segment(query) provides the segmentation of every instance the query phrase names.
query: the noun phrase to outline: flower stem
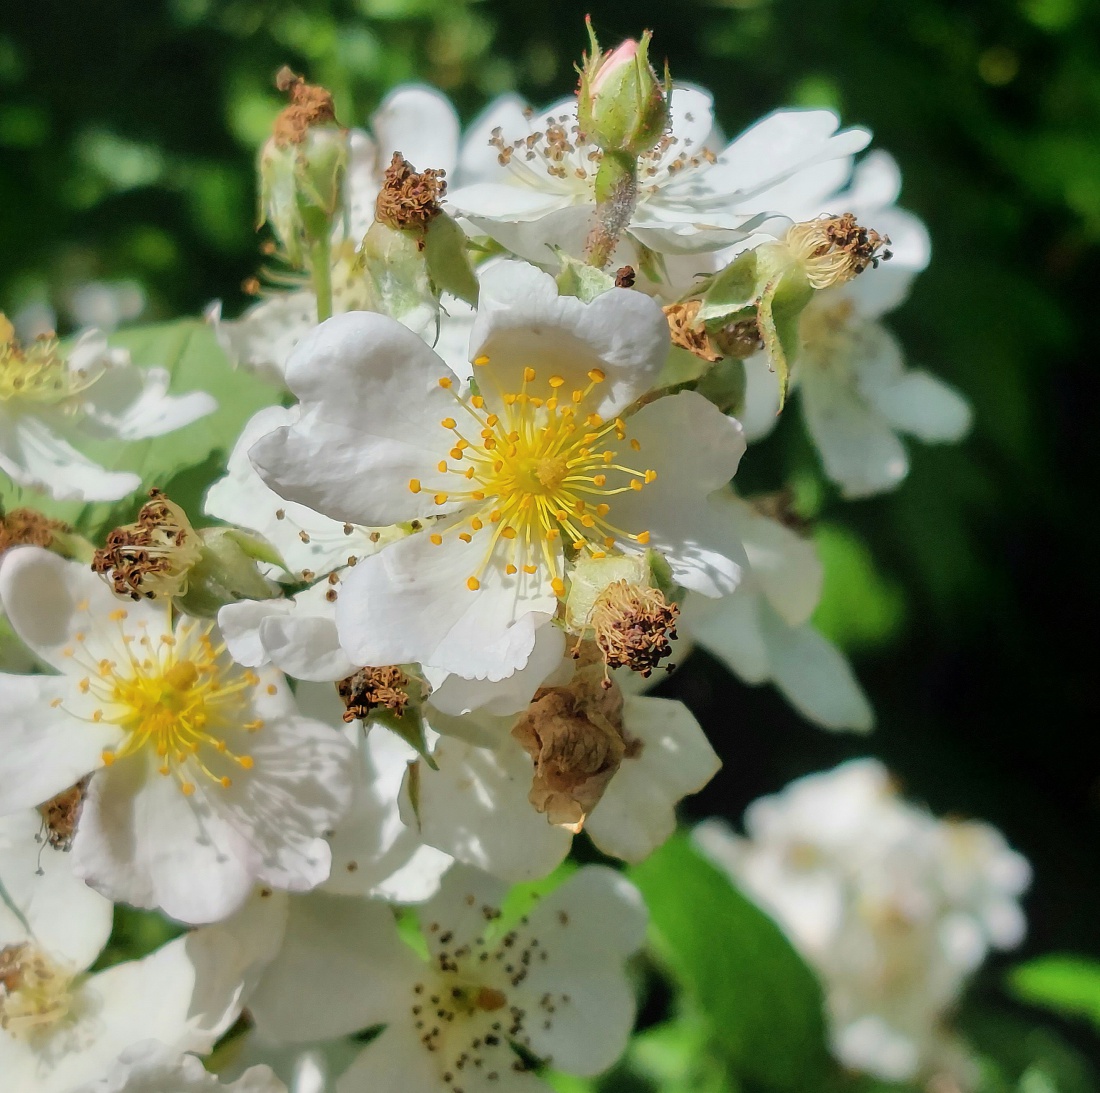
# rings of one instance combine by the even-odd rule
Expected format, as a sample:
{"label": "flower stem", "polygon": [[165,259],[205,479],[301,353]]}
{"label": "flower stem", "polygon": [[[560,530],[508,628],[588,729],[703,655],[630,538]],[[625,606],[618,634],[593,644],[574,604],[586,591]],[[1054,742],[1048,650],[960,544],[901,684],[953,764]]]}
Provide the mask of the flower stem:
{"label": "flower stem", "polygon": [[322,322],[332,316],[331,250],[328,235],[319,236],[313,243],[310,252],[310,263],[313,286],[317,302],[317,322]]}
{"label": "flower stem", "polygon": [[637,202],[637,158],[625,152],[604,152],[596,178],[595,189],[597,201],[595,222],[586,240],[585,259],[589,265],[603,269],[611,259],[619,243],[622,233],[629,224]]}

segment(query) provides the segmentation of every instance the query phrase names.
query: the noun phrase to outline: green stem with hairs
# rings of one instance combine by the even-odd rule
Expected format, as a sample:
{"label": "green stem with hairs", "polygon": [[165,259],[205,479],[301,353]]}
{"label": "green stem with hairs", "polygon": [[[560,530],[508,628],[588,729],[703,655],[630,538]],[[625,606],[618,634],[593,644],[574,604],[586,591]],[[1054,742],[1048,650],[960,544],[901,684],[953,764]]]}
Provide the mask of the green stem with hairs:
{"label": "green stem with hairs", "polygon": [[595,180],[596,218],[585,244],[585,262],[602,270],[610,261],[619,243],[623,231],[628,227],[637,203],[638,192],[637,179],[637,158],[625,152],[604,152]]}

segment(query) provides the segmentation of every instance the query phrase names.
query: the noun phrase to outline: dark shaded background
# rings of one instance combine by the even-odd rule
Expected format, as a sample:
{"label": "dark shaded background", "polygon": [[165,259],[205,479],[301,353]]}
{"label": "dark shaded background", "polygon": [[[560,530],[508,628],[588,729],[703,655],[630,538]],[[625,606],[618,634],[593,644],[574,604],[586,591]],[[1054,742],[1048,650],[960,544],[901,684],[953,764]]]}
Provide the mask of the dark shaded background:
{"label": "dark shaded background", "polygon": [[[747,459],[738,480],[746,489],[773,489],[788,481],[819,504],[819,519],[837,530],[819,622],[850,651],[879,714],[880,728],[869,740],[827,736],[800,722],[771,689],[745,689],[701,653],[663,688],[691,703],[726,761],[725,769],[689,810],[738,816],[746,802],[798,775],[868,751],[888,761],[912,793],[940,812],[988,818],[1033,861],[1038,876],[1027,906],[1033,928],[1024,953],[1071,950],[1100,955],[1094,625],[1098,585],[1095,294],[1100,233],[1100,6],[1081,0],[815,0],[678,1],[422,0],[213,0],[43,2],[6,6],[0,39],[0,304],[11,313],[40,299],[52,302],[64,329],[70,289],[87,278],[135,278],[150,297],[144,320],[197,311],[214,296],[240,307],[239,285],[256,267],[252,154],[278,104],[270,77],[285,62],[335,90],[344,123],[363,123],[386,88],[403,79],[426,78],[451,93],[467,121],[493,94],[514,86],[538,103],[569,91],[588,10],[605,42],[653,28],[655,57],[667,56],[674,76],[712,88],[720,121],[732,134],[777,105],[831,105],[850,123],[866,124],[903,165],[905,204],[927,220],[934,240],[934,262],[892,324],[916,361],[962,387],[977,411],[974,433],[959,449],[914,449],[912,474],[898,494],[843,504],[822,480],[795,413]],[[994,992],[1001,972],[995,965],[984,982]]]}

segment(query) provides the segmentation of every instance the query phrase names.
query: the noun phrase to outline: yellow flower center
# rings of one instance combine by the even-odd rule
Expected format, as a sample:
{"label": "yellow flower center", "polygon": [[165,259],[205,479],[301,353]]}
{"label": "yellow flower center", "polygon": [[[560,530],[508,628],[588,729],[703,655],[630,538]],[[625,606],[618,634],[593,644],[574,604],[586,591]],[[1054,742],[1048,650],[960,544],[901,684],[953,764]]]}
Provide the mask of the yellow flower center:
{"label": "yellow flower center", "polygon": [[[251,770],[253,763],[251,756],[231,750],[226,738],[256,732],[264,726],[260,719],[248,720],[250,691],[261,683],[257,674],[225,660],[225,644],[215,644],[211,637],[213,623],[187,623],[176,636],[162,634],[155,642],[142,626],[136,634],[125,629],[127,612],[121,608],[111,613],[111,621],[118,624],[119,659],[81,660],[82,650],[72,646],[62,651],[89,670],[78,683],[81,693],[92,695],[100,704],[91,712],[91,722],[117,725],[126,735],[117,746],[102,752],[105,766],[148,749],[156,755],[161,776],[175,775],[185,796],[196,790],[188,772],[196,770],[225,789],[233,784],[229,770]],[[86,638],[83,633],[76,634],[78,644]]]}
{"label": "yellow flower center", "polygon": [[72,371],[60,353],[57,338],[52,336],[38,338],[29,347],[23,348],[15,337],[13,327],[6,317],[0,314],[0,403],[15,400],[48,404],[58,402],[84,389],[99,378],[99,373],[92,374]]}
{"label": "yellow flower center", "polygon": [[72,1004],[71,988],[73,976],[30,942],[0,949],[0,1028],[14,1037],[26,1040],[55,1026],[69,1015]]}
{"label": "yellow flower center", "polygon": [[[444,418],[439,424],[448,433],[449,459],[440,460],[437,470],[463,480],[459,489],[441,490],[434,495],[435,503],[464,502],[464,518],[447,529],[468,544],[483,530],[487,539],[483,560],[466,582],[471,591],[480,588],[480,576],[494,555],[502,558],[507,574],[536,573],[543,564],[559,597],[565,593],[557,547],[559,539],[572,552],[586,551],[598,559],[622,540],[644,546],[650,539],[649,531],[629,532],[610,521],[614,496],[640,490],[656,478],[656,471],[635,468],[619,461],[618,447],[626,441],[634,452],[640,451],[640,442],[628,439],[626,425],[620,417],[606,423],[597,413],[585,413],[585,403],[606,377],[598,368],[588,372],[588,386],[564,392],[564,378],[551,374],[538,394],[536,370],[527,367],[520,391],[502,394],[502,414],[487,411],[484,398],[478,394],[454,395],[464,419]],[[424,489],[416,478],[408,484],[414,494]],[[444,534],[430,533],[431,542],[441,545]],[[445,376],[439,385],[450,390],[453,381]],[[474,364],[485,365],[489,358],[479,357]]]}

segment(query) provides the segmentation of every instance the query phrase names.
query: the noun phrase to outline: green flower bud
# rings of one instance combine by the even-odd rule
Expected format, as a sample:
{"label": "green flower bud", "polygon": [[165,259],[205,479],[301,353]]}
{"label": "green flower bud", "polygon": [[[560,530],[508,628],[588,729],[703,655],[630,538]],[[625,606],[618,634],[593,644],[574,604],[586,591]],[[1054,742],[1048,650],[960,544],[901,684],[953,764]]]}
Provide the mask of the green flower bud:
{"label": "green flower bud", "polygon": [[260,153],[260,224],[269,223],[279,240],[291,265],[302,268],[311,244],[329,239],[336,217],[344,208],[344,187],[348,156],[347,130],[337,124],[331,95],[325,89],[310,85],[284,67],[277,76],[277,86],[290,95],[290,104],[277,116],[272,135]]}
{"label": "green flower bud", "polygon": [[648,51],[651,34],[647,30],[639,42],[629,39],[607,54],[601,51],[589,19],[587,23],[591,44],[591,55],[585,54],[578,91],[578,124],[588,139],[606,152],[624,152],[634,157],[644,154],[658,142],[668,126],[671,89],[667,73],[663,86],[649,62]]}

